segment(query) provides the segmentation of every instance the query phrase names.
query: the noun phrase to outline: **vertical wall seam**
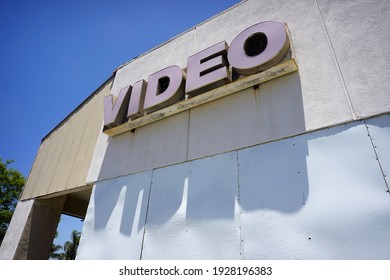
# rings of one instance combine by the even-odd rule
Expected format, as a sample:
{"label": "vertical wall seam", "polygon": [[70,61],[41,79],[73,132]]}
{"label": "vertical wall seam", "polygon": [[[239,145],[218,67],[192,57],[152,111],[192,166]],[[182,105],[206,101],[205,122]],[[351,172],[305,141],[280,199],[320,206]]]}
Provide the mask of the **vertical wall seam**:
{"label": "vertical wall seam", "polygon": [[[85,174],[84,179],[80,180],[81,173],[84,171],[80,169],[83,167],[87,156],[84,154],[83,158],[84,159],[80,160],[80,150],[82,146],[85,142],[88,137],[87,133],[87,129],[82,128],[81,137],[80,137],[75,158],[66,184],[65,189],[71,189],[77,187],[77,184],[85,184],[85,179],[87,174]],[[92,108],[87,108],[85,104],[79,111],[74,114],[75,117],[79,112],[79,118],[83,110],[86,110],[85,117],[86,118],[85,125],[90,126],[90,123],[91,115],[93,115],[93,111]],[[71,179],[72,177],[76,181],[75,185],[71,185],[70,182],[72,182]],[[78,163],[82,166],[76,166],[76,169],[74,169],[76,161],[82,161]],[[63,148],[65,147],[63,147],[61,152],[61,156],[58,158],[62,158]],[[74,170],[76,170],[77,174],[73,174]],[[81,120],[79,124],[82,123]],[[65,146],[65,142],[63,145]],[[70,133],[70,128],[69,131]]]}
{"label": "vertical wall seam", "polygon": [[243,238],[242,225],[241,220],[242,210],[240,202],[240,195],[241,195],[240,191],[241,185],[240,186],[239,171],[239,165],[240,167],[239,160],[238,151],[236,150],[236,166],[237,186],[237,200],[239,209],[238,210],[238,216],[239,222],[238,220],[239,228],[239,233],[240,251],[240,255],[241,259],[244,259],[244,242]]}
{"label": "vertical wall seam", "polygon": [[196,25],[194,28],[193,43],[192,53],[191,56],[195,51],[196,41],[197,27]]}
{"label": "vertical wall seam", "polygon": [[321,22],[323,28],[326,36],[326,38],[330,47],[333,58],[335,62],[338,74],[340,77],[344,91],[347,101],[350,112],[354,120],[357,120],[358,118],[355,112],[351,98],[350,94],[348,89],[340,66],[335,52],[334,47],[330,38],[329,33],[327,28],[323,17],[317,0],[314,0],[315,6],[316,4],[317,9]]}
{"label": "vertical wall seam", "polygon": [[190,139],[190,131],[191,127],[190,129],[191,117],[191,109],[189,109],[188,112],[187,130],[187,137],[186,148],[186,152],[185,161],[188,161],[189,159],[189,155]]}
{"label": "vertical wall seam", "polygon": [[[189,159],[190,138],[190,132],[191,114],[191,109],[189,109],[188,111],[188,115],[187,132],[187,141],[186,146],[187,144],[186,151],[185,161],[188,161]],[[193,38],[193,42],[191,55],[193,54],[195,50],[196,42],[197,26],[194,27]],[[187,99],[187,94],[185,96]]]}
{"label": "vertical wall seam", "polygon": [[256,119],[257,131],[261,131],[261,119],[262,121],[261,112],[261,108],[260,110],[262,94],[261,90],[262,84],[259,84],[258,87],[252,87],[253,91],[254,101],[256,108]]}
{"label": "vertical wall seam", "polygon": [[153,182],[154,170],[156,169],[153,169],[151,173],[151,178],[149,187],[149,191],[147,205],[145,216],[144,228],[143,233],[141,244],[140,256],[140,260],[142,260],[143,256],[144,243],[146,231],[147,222],[148,218],[148,214],[150,205],[150,201],[152,188]]}
{"label": "vertical wall seam", "polygon": [[384,180],[385,184],[387,188],[387,192],[390,193],[390,188],[386,178],[386,175],[383,168],[378,155],[376,146],[374,143],[374,139],[373,141],[372,137],[370,133],[370,129],[369,128],[366,120],[364,120],[364,122],[367,132],[367,134],[370,140],[375,156]]}

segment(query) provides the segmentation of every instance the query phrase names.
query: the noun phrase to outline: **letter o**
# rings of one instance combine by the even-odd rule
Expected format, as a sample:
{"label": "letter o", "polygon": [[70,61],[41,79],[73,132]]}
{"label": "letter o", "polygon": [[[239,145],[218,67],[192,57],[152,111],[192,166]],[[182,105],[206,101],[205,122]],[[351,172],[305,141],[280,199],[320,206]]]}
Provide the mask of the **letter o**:
{"label": "letter o", "polygon": [[266,21],[254,25],[241,32],[232,42],[228,51],[228,60],[238,74],[253,74],[267,69],[279,63],[287,53],[289,49],[289,40],[285,28],[281,23],[274,21]]}

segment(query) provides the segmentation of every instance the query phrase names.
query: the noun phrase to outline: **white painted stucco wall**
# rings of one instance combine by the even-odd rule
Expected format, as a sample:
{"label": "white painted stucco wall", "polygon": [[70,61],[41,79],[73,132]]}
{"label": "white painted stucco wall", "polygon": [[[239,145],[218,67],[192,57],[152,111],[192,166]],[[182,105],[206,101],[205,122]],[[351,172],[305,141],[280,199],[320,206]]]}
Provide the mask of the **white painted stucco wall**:
{"label": "white painted stucco wall", "polygon": [[[299,68],[298,72],[261,85],[259,89],[250,89],[149,125],[115,137],[109,137],[101,132],[86,182],[92,182],[204,157],[307,132],[388,112],[390,108],[389,90],[390,86],[389,52],[390,32],[387,25],[390,21],[389,1],[333,1],[325,0],[271,1],[249,0],[197,26],[118,69],[111,92],[117,95],[120,89],[141,79],[147,80],[149,75],[167,66],[177,65],[185,69],[187,57],[225,39],[228,45],[242,30],[261,21],[274,20],[286,22],[291,33],[294,51]],[[110,164],[115,159],[116,165]]]}
{"label": "white painted stucco wall", "polygon": [[390,201],[388,175],[390,171],[390,91],[389,45],[390,1],[341,1],[319,0],[281,1],[247,0],[118,69],[112,90],[115,95],[121,88],[173,64],[185,68],[187,57],[222,40],[228,43],[245,28],[261,21],[274,20],[288,23],[299,71],[246,90],[115,137],[100,134],[87,179],[94,187],[83,230],[77,259],[386,259],[390,258],[388,237],[390,233]]}

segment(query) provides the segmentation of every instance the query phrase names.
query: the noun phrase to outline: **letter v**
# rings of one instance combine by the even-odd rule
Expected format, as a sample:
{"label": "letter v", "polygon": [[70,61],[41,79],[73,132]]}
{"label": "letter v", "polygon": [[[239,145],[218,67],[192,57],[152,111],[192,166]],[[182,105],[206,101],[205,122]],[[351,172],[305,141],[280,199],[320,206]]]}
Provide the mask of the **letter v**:
{"label": "letter v", "polygon": [[131,88],[133,87],[129,86],[122,89],[119,94],[115,101],[113,103],[114,96],[111,94],[104,98],[104,129],[115,127],[123,123],[124,119],[127,114],[128,107],[129,103]]}

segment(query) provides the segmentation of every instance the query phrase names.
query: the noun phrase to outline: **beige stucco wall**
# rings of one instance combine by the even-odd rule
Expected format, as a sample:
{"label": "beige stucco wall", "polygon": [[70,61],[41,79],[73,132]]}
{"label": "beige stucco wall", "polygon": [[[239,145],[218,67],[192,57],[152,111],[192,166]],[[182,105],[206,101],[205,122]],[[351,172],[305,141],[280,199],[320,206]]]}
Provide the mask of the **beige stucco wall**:
{"label": "beige stucco wall", "polygon": [[46,195],[56,193],[60,194],[78,187],[86,186],[86,176],[90,166],[96,143],[101,127],[101,122],[103,115],[103,97],[109,94],[112,83],[112,78],[105,83],[84,103],[43,140],[39,149],[33,166],[22,194],[22,200]]}

